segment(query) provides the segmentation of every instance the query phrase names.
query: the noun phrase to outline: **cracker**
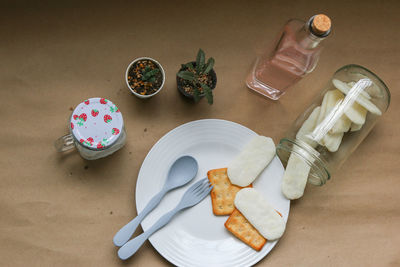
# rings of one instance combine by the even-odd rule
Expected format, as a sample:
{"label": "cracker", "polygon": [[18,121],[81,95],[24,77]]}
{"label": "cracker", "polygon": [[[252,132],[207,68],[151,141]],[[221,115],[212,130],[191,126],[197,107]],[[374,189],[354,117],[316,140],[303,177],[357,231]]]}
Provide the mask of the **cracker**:
{"label": "cracker", "polygon": [[265,244],[267,240],[256,230],[240,212],[239,210],[235,209],[234,210],[224,225],[230,232],[246,244],[259,252]]}
{"label": "cracker", "polygon": [[[232,184],[231,183],[227,174],[227,168],[219,168],[221,169],[216,169],[208,171],[207,175],[210,183],[214,186],[210,194],[211,196],[213,213],[216,215],[229,215],[233,212],[234,208],[234,200],[237,192],[243,188]],[[251,185],[247,187],[253,187]]]}

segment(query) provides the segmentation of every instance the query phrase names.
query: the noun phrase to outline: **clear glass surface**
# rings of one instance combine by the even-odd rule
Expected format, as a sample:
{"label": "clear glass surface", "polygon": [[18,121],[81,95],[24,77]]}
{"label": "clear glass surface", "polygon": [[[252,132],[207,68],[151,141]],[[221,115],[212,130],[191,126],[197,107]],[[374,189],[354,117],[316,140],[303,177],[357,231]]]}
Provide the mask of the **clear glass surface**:
{"label": "clear glass surface", "polygon": [[76,139],[74,137],[74,142],[77,149],[83,158],[90,160],[93,160],[105,157],[109,155],[110,155],[118,150],[123,147],[126,141],[126,136],[125,127],[123,127],[120,135],[116,141],[111,146],[107,147],[104,149],[91,149],[84,146]]}
{"label": "clear glass surface", "polygon": [[54,146],[58,152],[62,152],[70,150],[76,148],[82,157],[88,160],[93,160],[105,157],[115,152],[124,146],[126,142],[126,134],[125,127],[123,126],[120,134],[117,140],[113,144],[102,149],[92,148],[87,147],[81,144],[77,138],[73,135],[70,127],[68,128],[70,133],[59,138],[54,142]]}
{"label": "clear glass surface", "polygon": [[[364,67],[356,65],[348,65],[339,69],[315,98],[295,120],[277,146],[277,154],[286,168],[291,152],[302,158],[304,164],[310,167],[308,181],[314,185],[323,185],[340,167],[365,138],[388,108],[390,101],[390,93],[387,87],[379,77]],[[313,112],[316,112],[315,121],[311,124]],[[336,87],[339,87],[348,93],[344,93]],[[367,81],[366,86],[358,86]]]}
{"label": "clear glass surface", "polygon": [[277,40],[274,49],[266,52],[258,58],[252,70],[246,79],[246,83],[249,88],[257,92],[274,100],[278,99],[285,93],[288,88],[300,80],[301,78],[314,69],[318,61],[322,47],[318,44],[323,39],[312,34],[309,30],[309,22],[294,19],[287,22]]}

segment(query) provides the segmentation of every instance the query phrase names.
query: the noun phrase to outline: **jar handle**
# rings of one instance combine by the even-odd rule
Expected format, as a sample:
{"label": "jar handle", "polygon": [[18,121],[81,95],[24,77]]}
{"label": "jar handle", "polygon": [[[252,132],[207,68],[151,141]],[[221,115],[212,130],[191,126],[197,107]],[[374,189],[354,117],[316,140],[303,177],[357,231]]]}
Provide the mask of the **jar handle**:
{"label": "jar handle", "polygon": [[57,151],[60,152],[61,152],[73,149],[75,146],[74,139],[72,135],[73,134],[67,134],[57,139],[54,143],[54,145]]}

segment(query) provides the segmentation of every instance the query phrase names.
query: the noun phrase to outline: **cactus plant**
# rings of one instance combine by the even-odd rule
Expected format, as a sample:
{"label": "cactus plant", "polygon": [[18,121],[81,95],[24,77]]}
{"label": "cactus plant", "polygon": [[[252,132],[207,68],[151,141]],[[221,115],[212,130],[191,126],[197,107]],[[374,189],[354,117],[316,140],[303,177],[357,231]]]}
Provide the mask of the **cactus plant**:
{"label": "cactus plant", "polygon": [[195,62],[190,62],[186,64],[182,64],[180,71],[177,74],[178,77],[186,81],[187,86],[186,87],[191,89],[189,93],[194,97],[195,103],[199,101],[201,96],[205,96],[209,104],[213,104],[213,95],[211,87],[215,86],[216,78],[212,79],[210,73],[213,69],[215,61],[212,57],[205,61],[205,54],[203,50],[199,49]]}
{"label": "cactus plant", "polygon": [[126,81],[128,86],[132,93],[141,98],[147,98],[152,96],[156,94],[162,87],[164,83],[165,79],[165,74],[161,66],[158,62],[151,58],[142,57],[134,60],[128,67],[126,74]]}
{"label": "cactus plant", "polygon": [[156,74],[160,72],[160,70],[158,69],[153,69],[149,66],[146,66],[141,72],[142,75],[141,80],[145,82],[149,82],[151,83],[155,82],[156,78]]}

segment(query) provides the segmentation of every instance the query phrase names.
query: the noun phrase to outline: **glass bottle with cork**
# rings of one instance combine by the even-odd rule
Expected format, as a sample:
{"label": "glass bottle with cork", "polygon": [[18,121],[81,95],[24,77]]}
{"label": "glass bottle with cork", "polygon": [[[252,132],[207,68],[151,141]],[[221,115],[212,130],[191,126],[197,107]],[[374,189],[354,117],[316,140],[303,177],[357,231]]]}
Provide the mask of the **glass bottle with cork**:
{"label": "glass bottle with cork", "polygon": [[267,51],[258,58],[252,70],[246,79],[246,83],[249,88],[257,92],[274,100],[278,100],[286,91],[290,87],[307,74],[313,71],[317,64],[322,48],[321,41],[329,35],[331,31],[331,21],[329,17],[323,14],[312,16],[307,22],[296,19],[289,20],[284,27],[273,50]]}

